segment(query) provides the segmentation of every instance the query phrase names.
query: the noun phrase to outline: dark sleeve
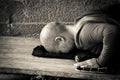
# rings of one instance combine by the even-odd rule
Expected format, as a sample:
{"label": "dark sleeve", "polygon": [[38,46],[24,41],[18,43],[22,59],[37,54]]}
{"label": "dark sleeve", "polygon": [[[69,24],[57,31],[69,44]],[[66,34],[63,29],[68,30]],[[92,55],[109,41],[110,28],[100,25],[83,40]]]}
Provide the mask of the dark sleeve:
{"label": "dark sleeve", "polygon": [[34,56],[40,57],[45,56],[47,52],[43,46],[41,45],[36,46],[33,50],[32,53],[33,57]]}
{"label": "dark sleeve", "polygon": [[102,66],[107,66],[112,58],[113,54],[115,54],[117,53],[114,53],[115,49],[116,43],[117,40],[116,40],[118,36],[116,35],[118,35],[118,31],[116,27],[117,26],[107,24],[104,26],[106,26],[103,31],[103,42],[102,40],[103,44],[103,47],[100,55],[97,60],[98,64]]}
{"label": "dark sleeve", "polygon": [[52,58],[56,58],[69,59],[74,59],[75,53],[75,51],[73,52],[63,54],[65,53],[51,53],[45,50],[45,49],[41,44],[40,46],[36,46],[33,50],[32,55],[38,57]]}
{"label": "dark sleeve", "polygon": [[81,49],[76,49],[76,48],[71,51],[72,52],[66,53],[53,53],[47,52],[43,46],[42,45],[35,47],[33,50],[32,55],[38,57],[52,58],[56,58],[67,59],[73,59],[74,61],[74,58],[76,62],[84,61],[85,60],[89,59],[93,57],[95,57],[95,55],[87,51],[79,50]]}
{"label": "dark sleeve", "polygon": [[93,53],[91,53],[91,52],[86,50],[86,51],[81,50],[83,51],[79,50],[80,51],[76,52],[75,59],[76,62],[79,62],[84,61],[88,59],[95,58],[97,56]]}

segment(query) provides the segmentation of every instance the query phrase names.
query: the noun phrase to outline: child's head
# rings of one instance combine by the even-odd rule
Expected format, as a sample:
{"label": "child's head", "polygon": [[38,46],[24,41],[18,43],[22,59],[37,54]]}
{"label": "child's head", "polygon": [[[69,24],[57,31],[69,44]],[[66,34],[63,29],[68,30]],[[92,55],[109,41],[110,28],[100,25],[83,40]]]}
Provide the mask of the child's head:
{"label": "child's head", "polygon": [[71,34],[67,29],[66,26],[60,23],[56,22],[51,22],[47,24],[42,30],[40,34],[40,37],[41,45],[43,45],[45,49],[49,52],[60,53],[60,52],[64,53],[68,53],[70,51],[74,48],[74,36],[72,35]]}

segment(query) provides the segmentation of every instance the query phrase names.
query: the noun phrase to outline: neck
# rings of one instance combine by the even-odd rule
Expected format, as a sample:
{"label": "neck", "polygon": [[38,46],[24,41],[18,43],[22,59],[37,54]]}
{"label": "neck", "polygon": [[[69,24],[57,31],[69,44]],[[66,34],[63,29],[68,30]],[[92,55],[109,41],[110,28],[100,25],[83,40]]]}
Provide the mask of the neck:
{"label": "neck", "polygon": [[74,36],[75,32],[75,28],[74,25],[66,25],[66,29]]}

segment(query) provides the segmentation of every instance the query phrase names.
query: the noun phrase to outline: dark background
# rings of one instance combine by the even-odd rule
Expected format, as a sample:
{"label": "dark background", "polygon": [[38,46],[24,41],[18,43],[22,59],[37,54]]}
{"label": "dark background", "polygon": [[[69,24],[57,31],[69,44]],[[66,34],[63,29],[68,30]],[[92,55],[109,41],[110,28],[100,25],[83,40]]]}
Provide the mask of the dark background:
{"label": "dark background", "polygon": [[102,10],[109,14],[113,15],[111,16],[113,17],[119,21],[120,17],[119,11],[120,9],[120,0],[0,0],[0,35],[9,36],[18,36],[29,37],[33,37],[38,38],[42,27],[47,23],[53,21],[58,21],[63,22],[66,24],[73,24],[75,18],[79,16],[83,13],[89,10]]}

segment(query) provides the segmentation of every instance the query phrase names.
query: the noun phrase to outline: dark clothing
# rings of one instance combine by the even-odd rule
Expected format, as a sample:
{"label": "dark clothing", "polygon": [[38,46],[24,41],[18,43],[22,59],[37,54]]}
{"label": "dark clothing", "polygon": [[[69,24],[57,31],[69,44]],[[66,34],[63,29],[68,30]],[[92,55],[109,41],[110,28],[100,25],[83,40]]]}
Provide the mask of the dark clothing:
{"label": "dark clothing", "polygon": [[108,66],[113,58],[115,58],[115,55],[120,54],[120,53],[116,52],[119,51],[118,47],[120,44],[119,40],[118,42],[120,36],[119,32],[120,32],[119,28],[120,26],[117,22],[112,19],[109,18],[104,15],[98,14],[89,14],[91,15],[87,15],[81,18],[77,21],[75,25],[76,29],[75,38],[75,43],[78,49],[86,50],[90,52],[95,54],[98,58],[97,59],[98,64],[102,66]]}

